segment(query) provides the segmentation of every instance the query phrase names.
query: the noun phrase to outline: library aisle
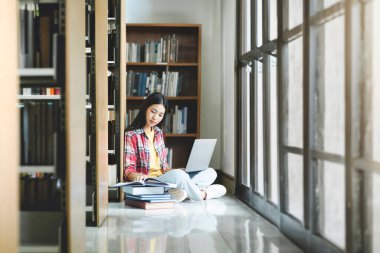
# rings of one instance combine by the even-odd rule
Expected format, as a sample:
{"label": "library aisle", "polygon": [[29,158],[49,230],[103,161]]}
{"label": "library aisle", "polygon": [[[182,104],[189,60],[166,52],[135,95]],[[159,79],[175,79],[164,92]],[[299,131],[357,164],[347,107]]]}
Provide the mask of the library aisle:
{"label": "library aisle", "polygon": [[200,202],[185,201],[175,205],[174,209],[167,209],[145,210],[128,207],[121,203],[110,203],[108,212],[109,216],[100,228],[86,227],[86,253],[103,252],[205,252],[209,253],[216,252],[255,252],[297,253],[302,251],[278,231],[278,229],[234,197],[228,195],[221,198]]}

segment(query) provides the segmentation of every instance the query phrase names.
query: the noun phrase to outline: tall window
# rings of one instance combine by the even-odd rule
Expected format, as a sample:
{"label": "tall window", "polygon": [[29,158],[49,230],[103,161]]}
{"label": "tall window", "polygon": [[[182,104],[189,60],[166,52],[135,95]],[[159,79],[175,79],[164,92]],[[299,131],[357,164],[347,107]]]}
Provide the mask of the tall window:
{"label": "tall window", "polygon": [[[247,1],[240,1],[242,14],[241,36],[240,38],[242,47],[240,51],[242,64],[240,68],[241,109],[241,122],[247,128],[242,127],[243,131],[241,135],[241,140],[240,144],[244,151],[242,155],[247,154],[246,160],[241,160],[240,167],[241,182],[246,188],[242,190],[247,194],[253,203],[268,202],[275,208],[279,203],[279,144],[278,112],[279,105],[277,59],[278,18],[277,13],[277,0],[265,1],[261,0]],[[246,35],[250,34],[250,45],[244,45],[248,40]],[[244,17],[248,17],[247,10],[251,14],[249,19]],[[250,176],[250,181],[244,177]],[[245,29],[250,28],[250,33]],[[244,131],[248,128],[248,133]]]}
{"label": "tall window", "polygon": [[[296,38],[287,42],[284,46],[284,57],[285,61],[284,68],[284,72],[287,78],[283,80],[283,97],[284,109],[283,113],[284,123],[284,134],[283,138],[284,148],[284,164],[287,189],[286,189],[286,211],[298,219],[303,222],[304,209],[303,204],[304,195],[303,176],[303,95],[303,38],[301,33]],[[297,14],[301,15],[302,13]]]}
{"label": "tall window", "polygon": [[310,73],[309,82],[311,94],[309,98],[311,106],[310,111],[311,125],[311,142],[310,146],[311,152],[311,169],[315,172],[314,185],[316,194],[315,205],[318,209],[317,216],[318,223],[316,224],[317,230],[321,235],[341,249],[345,249],[345,168],[344,164],[345,148],[345,91],[344,84],[345,57],[344,52],[345,44],[344,5],[341,1],[323,0],[314,0],[311,6],[310,25],[310,43],[315,46],[310,48]]}

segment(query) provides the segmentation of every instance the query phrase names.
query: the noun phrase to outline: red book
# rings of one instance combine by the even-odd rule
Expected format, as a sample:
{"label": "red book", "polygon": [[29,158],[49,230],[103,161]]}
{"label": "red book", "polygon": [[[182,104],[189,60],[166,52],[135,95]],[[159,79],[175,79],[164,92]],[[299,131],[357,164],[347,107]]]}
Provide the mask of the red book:
{"label": "red book", "polygon": [[154,202],[154,203],[142,201],[138,201],[127,199],[125,199],[125,204],[129,206],[140,208],[148,210],[153,209],[162,209],[173,208],[173,202]]}

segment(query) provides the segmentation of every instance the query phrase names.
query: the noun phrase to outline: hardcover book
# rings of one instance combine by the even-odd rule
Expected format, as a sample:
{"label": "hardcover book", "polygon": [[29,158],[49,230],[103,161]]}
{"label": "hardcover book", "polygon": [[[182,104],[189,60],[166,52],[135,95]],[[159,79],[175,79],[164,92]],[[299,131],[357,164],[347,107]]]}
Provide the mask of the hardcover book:
{"label": "hardcover book", "polygon": [[151,194],[135,195],[125,194],[125,198],[131,200],[141,201],[148,202],[174,202],[177,200],[172,199],[170,194]]}
{"label": "hardcover book", "polygon": [[129,194],[133,195],[152,194],[163,194],[165,189],[165,187],[156,186],[156,187],[137,186],[127,186],[123,187],[123,192]]}
{"label": "hardcover book", "polygon": [[123,182],[118,183],[111,186],[112,187],[116,187],[133,186],[161,186],[169,188],[175,188],[178,186],[175,184],[171,183],[167,183],[159,180],[155,178],[147,178],[141,181]]}
{"label": "hardcover book", "polygon": [[129,206],[140,208],[148,210],[153,209],[160,209],[173,208],[173,203],[175,202],[161,202],[155,203],[147,202],[143,201],[133,200],[126,198],[125,200],[125,204]]}

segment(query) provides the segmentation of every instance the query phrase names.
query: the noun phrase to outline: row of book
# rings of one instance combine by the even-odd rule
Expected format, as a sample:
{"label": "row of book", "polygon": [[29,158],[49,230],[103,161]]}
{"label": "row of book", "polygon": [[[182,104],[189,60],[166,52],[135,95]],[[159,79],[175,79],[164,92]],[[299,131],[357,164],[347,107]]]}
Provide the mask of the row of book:
{"label": "row of book", "polygon": [[115,120],[111,120],[109,121],[108,122],[108,150],[115,150],[116,140],[115,141],[116,127],[116,122]]}
{"label": "row of book", "polygon": [[20,107],[20,117],[21,125],[20,132],[21,152],[20,161],[22,165],[53,165],[54,161],[57,139],[58,118],[59,111],[58,104],[54,102],[44,101],[35,101],[25,100]]}
{"label": "row of book", "polygon": [[85,43],[86,47],[90,47],[92,44],[93,46],[94,36],[95,31],[94,26],[95,16],[90,3],[86,0],[85,3]]}
{"label": "row of book", "polygon": [[184,134],[188,132],[187,126],[188,120],[188,108],[189,107],[185,106],[180,109],[177,105],[173,107],[175,108],[171,108],[167,114],[165,120],[164,128],[163,130],[168,133]]}
{"label": "row of book", "polygon": [[173,71],[175,72],[165,71],[162,72],[161,76],[159,76],[159,73],[155,71],[149,73],[143,72],[135,72],[130,69],[127,73],[127,79],[126,77],[127,85],[127,96],[146,96],[154,92],[159,92],[166,96],[177,96],[181,93],[182,81],[182,77],[179,72]]}
{"label": "row of book", "polygon": [[[115,75],[112,71],[108,71],[107,76],[108,74],[108,105],[114,105],[115,103],[115,90],[116,80]],[[91,83],[94,79],[94,75],[89,71],[91,68],[91,57],[87,57],[87,66],[86,66],[88,71],[86,81],[86,95],[87,93],[89,97],[92,96],[91,91]]]}
{"label": "row of book", "polygon": [[20,38],[19,49],[20,55],[19,63],[21,68],[50,68],[56,66],[57,45],[58,23],[58,10],[57,5],[53,5],[30,3],[20,4],[20,27],[19,32]]}
{"label": "row of book", "polygon": [[137,43],[133,42],[127,42],[127,62],[135,62],[158,63],[174,63],[178,62],[178,47],[179,43],[177,39],[175,34],[162,37],[158,41],[150,40],[145,41],[144,44]]}
{"label": "row of book", "polygon": [[87,137],[86,146],[86,156],[90,156],[91,139],[92,127],[91,129],[93,118],[94,113],[90,110],[86,110],[86,139]]}
{"label": "row of book", "polygon": [[[108,111],[108,149],[111,150],[115,150],[115,146],[116,140],[115,138],[116,130],[115,111]],[[91,110],[87,110],[86,115],[86,134],[87,138],[86,149],[86,155],[89,155],[90,151],[91,141],[91,121],[94,119],[92,118],[94,114]]]}
{"label": "row of book", "polygon": [[[115,115],[115,111],[108,111],[108,150],[115,150],[116,140],[116,126]],[[88,156],[90,155],[91,139],[91,124],[92,118],[94,114],[91,110],[87,110],[86,117],[86,134],[87,138],[86,147],[86,155]]]}
{"label": "row of book", "polygon": [[116,23],[111,23],[113,24],[107,24],[109,25],[108,38],[108,61],[115,61],[116,59],[116,43],[117,37],[116,30],[112,29],[115,24]]}
{"label": "row of book", "polygon": [[95,74],[91,73],[91,69],[94,62],[95,62],[94,59],[92,59],[91,55],[86,54],[86,74],[87,72],[86,81],[86,94],[90,97],[92,95],[91,92],[91,81],[92,83],[94,79],[95,81],[94,75]]}
{"label": "row of book", "polygon": [[20,204],[21,210],[27,210],[50,211],[56,211],[60,210],[61,188],[61,181],[54,174],[42,173],[21,173],[20,186]]}
{"label": "row of book", "polygon": [[23,88],[20,90],[21,92],[20,96],[21,95],[60,95],[61,93],[61,89],[59,88]]}
{"label": "row of book", "polygon": [[118,9],[117,8],[117,1],[115,0],[108,0],[108,17],[116,17],[116,14]]}
{"label": "row of book", "polygon": [[108,71],[108,105],[115,105],[115,94],[116,78],[114,73],[110,71]]}
{"label": "row of book", "polygon": [[[173,133],[184,134],[188,132],[188,127],[187,129],[188,121],[188,107],[186,106],[179,108],[177,105],[173,107],[175,108],[170,108],[168,112],[166,112],[165,121],[163,125],[164,126],[163,128],[164,132],[169,133]],[[133,121],[136,117],[139,111],[139,109],[128,109],[126,115],[126,126],[129,126]]]}

